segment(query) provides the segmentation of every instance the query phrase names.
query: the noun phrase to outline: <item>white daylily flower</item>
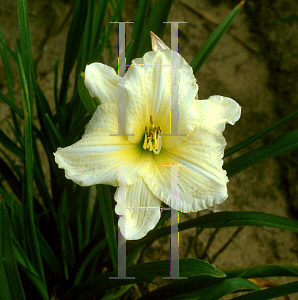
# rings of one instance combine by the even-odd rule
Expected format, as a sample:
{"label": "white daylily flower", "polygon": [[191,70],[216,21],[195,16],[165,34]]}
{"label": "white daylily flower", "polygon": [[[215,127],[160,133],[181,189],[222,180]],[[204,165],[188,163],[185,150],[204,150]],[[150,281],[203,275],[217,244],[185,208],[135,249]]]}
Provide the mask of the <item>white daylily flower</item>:
{"label": "white daylily flower", "polygon": [[[192,68],[179,54],[179,100],[179,134],[187,134],[187,136],[162,136],[170,133],[170,122],[171,68],[163,66],[171,64],[171,52],[164,43],[151,33],[153,51],[146,53],[142,58],[134,59],[125,76],[126,98],[126,132],[135,136],[110,136],[118,133],[118,76],[113,68],[100,63],[94,63],[87,66],[85,72],[85,84],[91,96],[99,98],[100,104],[95,112],[81,140],[66,148],[60,148],[54,153],[57,164],[64,169],[66,177],[83,186],[98,184],[106,184],[118,186],[118,165],[125,165],[126,183],[126,212],[125,235],[126,239],[140,239],[153,229],[159,220],[161,201],[170,206],[171,194],[171,168],[163,165],[184,164],[179,169],[179,207],[172,207],[184,213],[199,211],[223,202],[228,197],[226,171],[222,169],[224,149],[227,144],[222,134],[226,123],[234,124],[240,117],[241,108],[234,100],[220,96],[213,96],[206,100],[195,100],[198,89]],[[115,200],[119,202],[118,190],[115,195]],[[123,222],[119,222],[121,231],[123,232]],[[119,212],[118,203],[115,210]]]}

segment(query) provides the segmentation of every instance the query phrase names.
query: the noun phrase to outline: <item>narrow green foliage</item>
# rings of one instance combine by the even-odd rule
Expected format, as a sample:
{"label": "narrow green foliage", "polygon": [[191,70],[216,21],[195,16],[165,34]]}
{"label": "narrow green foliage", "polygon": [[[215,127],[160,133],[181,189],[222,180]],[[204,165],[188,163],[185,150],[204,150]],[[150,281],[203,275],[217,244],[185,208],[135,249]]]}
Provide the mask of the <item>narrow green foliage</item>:
{"label": "narrow green foliage", "polygon": [[295,130],[277,138],[270,142],[256,149],[242,155],[224,164],[223,168],[227,171],[227,174],[229,178],[235,175],[249,167],[265,159],[270,158],[290,152],[298,149],[298,130]]}
{"label": "narrow green foliage", "polygon": [[4,95],[1,92],[0,95],[0,99],[5,103],[10,106],[10,108],[22,118],[24,118],[23,111],[15,105],[15,103],[10,100]]}
{"label": "narrow green foliage", "polygon": [[60,102],[61,104],[66,102],[69,77],[74,65],[77,58],[81,43],[86,22],[89,1],[79,0],[75,2],[75,10],[73,18],[70,27],[67,39],[65,54],[64,59],[64,67],[62,76],[62,80],[60,92]]}
{"label": "narrow green foliage", "polygon": [[100,39],[95,47],[92,51],[89,58],[91,62],[95,61],[99,61],[105,47],[108,43],[109,41],[110,35],[115,24],[113,23],[116,22],[121,21],[121,13],[123,9],[124,5],[124,0],[119,0],[117,6],[114,10],[114,14],[112,16],[110,20],[110,24],[108,26],[103,32]]}
{"label": "narrow green foliage", "polygon": [[0,194],[0,298],[7,300],[15,300],[13,299],[25,300],[25,297],[18,271],[15,257],[12,244],[9,219],[2,196]]}
{"label": "narrow green foliage", "polygon": [[216,46],[219,42],[230,26],[235,18],[241,10],[242,6],[238,4],[234,9],[220,24],[213,32],[192,61],[191,66],[193,69],[195,75],[200,69],[213,51]]}
{"label": "narrow green foliage", "polygon": [[[217,228],[239,226],[263,226],[272,227],[289,230],[294,232],[298,232],[298,221],[293,219],[282,217],[264,213],[258,212],[238,212],[225,212],[213,213],[209,214],[196,218],[190,220],[185,222],[179,223],[179,231],[181,231],[195,227],[204,228]],[[157,239],[170,234],[170,226],[166,226],[168,227],[161,228],[148,233],[143,239],[137,241],[133,244],[133,248],[141,247],[147,244],[150,244]],[[129,246],[128,246],[128,252],[133,249]]]}
{"label": "narrow green foliage", "polygon": [[97,195],[100,205],[101,215],[103,220],[105,232],[109,247],[113,266],[115,271],[117,268],[117,264],[118,250],[117,246],[116,233],[114,221],[114,213],[111,196],[110,195],[109,187],[105,185],[97,185],[96,187],[97,191]]}
{"label": "narrow green foliage", "polygon": [[28,5],[27,0],[17,0],[18,16],[19,25],[20,39],[20,50],[21,54],[24,64],[24,71],[25,77],[27,81],[28,97],[29,102],[32,107],[33,103],[33,85],[32,81],[34,72],[33,63],[33,59],[30,33],[28,21]]}
{"label": "narrow green foliage", "polygon": [[262,131],[249,138],[244,141],[233,146],[225,150],[225,157],[227,157],[239,151],[248,146],[259,139],[263,136],[265,135],[276,128],[287,122],[298,115],[298,110],[297,110],[291,114],[285,118],[284,118],[278,122]]}
{"label": "narrow green foliage", "polygon": [[133,25],[125,25],[128,26],[133,26],[132,36],[131,37],[131,41],[127,48],[126,64],[130,65],[131,64],[131,60],[137,57],[138,57],[138,53],[140,48],[140,44],[142,41],[143,37],[145,33],[145,24],[149,9],[150,5],[150,1],[139,1],[135,17],[135,20]]}
{"label": "narrow green foliage", "polygon": [[84,75],[83,73],[79,75],[78,82],[78,89],[80,97],[81,100],[84,106],[88,113],[92,116],[94,113],[98,105],[100,105],[100,103],[98,99],[94,97],[94,98],[91,97],[84,83]]}
{"label": "narrow green foliage", "polygon": [[[53,123],[51,118],[50,118],[48,114],[45,114],[46,120],[47,120],[52,132],[52,136],[56,138],[56,142],[52,143],[55,145],[58,144],[62,147],[64,147],[65,146],[64,141],[58,130]],[[55,149],[56,147],[54,146],[53,148]]]}
{"label": "narrow green foliage", "polygon": [[[87,296],[94,297],[99,295],[110,289],[129,284],[144,282],[152,282],[155,277],[164,277],[169,276],[170,264],[169,260],[152,262],[140,264],[128,267],[127,268],[127,277],[135,277],[135,279],[115,279],[111,280],[110,277],[117,277],[117,271],[98,276],[85,281],[76,286],[66,295],[65,300],[72,299],[86,299]],[[208,275],[214,277],[224,277],[225,274],[206,262],[198,259],[179,259],[180,269],[179,276],[182,277]]]}
{"label": "narrow green foliage", "polygon": [[[150,31],[154,32],[157,35],[161,38],[163,38],[166,27],[167,24],[165,23],[168,18],[170,11],[172,6],[173,0],[162,0],[158,1],[155,1],[155,2],[150,15],[147,26],[144,30],[143,28],[142,37],[140,41],[139,51],[137,53],[137,57],[142,57],[147,51],[151,51],[152,49],[150,37]],[[168,26],[170,26],[169,23]]]}
{"label": "narrow green foliage", "polygon": [[24,113],[24,129],[25,151],[25,166],[24,183],[23,189],[24,191],[22,200],[24,207],[24,223],[26,227],[26,239],[27,245],[29,252],[30,257],[38,271],[41,277],[43,282],[45,283],[45,278],[39,247],[38,241],[36,235],[33,206],[33,160],[32,137],[32,109],[30,101],[29,91],[21,57],[19,53],[17,53],[18,57],[18,63],[21,82],[22,98],[23,107]]}
{"label": "narrow green foliage", "polygon": [[108,239],[104,238],[92,248],[82,263],[76,275],[74,285],[79,284],[79,283],[81,280],[87,267],[90,263],[94,263],[95,257],[100,255],[102,251],[107,245],[107,240]]}
{"label": "narrow green foliage", "polygon": [[244,300],[249,300],[251,299],[258,300],[277,299],[275,298],[293,294],[298,292],[298,281],[294,282],[277,286],[256,292],[251,293],[241,296],[235,298],[233,299]]}
{"label": "narrow green foliage", "polygon": [[100,39],[100,37],[102,34],[104,30],[104,22],[107,11],[108,3],[108,1],[99,1],[97,5],[96,13],[95,13],[92,30],[91,35],[90,45],[90,49],[92,49],[93,50]]}

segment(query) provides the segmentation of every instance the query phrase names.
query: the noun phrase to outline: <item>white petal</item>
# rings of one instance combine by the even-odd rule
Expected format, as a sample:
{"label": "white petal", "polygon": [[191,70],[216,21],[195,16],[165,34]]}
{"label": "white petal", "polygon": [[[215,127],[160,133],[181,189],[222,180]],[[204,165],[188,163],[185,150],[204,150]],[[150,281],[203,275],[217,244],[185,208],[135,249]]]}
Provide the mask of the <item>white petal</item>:
{"label": "white petal", "polygon": [[114,69],[106,65],[99,63],[93,63],[86,66],[85,73],[85,80],[84,82],[88,90],[91,97],[97,97],[100,101],[100,103],[118,103],[118,78],[119,78]]}
{"label": "white petal", "polygon": [[[134,59],[125,76],[126,80],[127,120],[127,133],[136,134],[128,139],[132,142],[137,144],[143,140],[145,126],[150,126],[149,120],[151,114],[152,115],[155,126],[161,126],[162,134],[170,134],[170,114],[171,110],[170,106],[171,86],[171,50],[165,50],[156,52],[152,51],[146,53],[143,58]],[[179,55],[178,87],[179,91],[178,104],[181,111],[189,109],[192,105],[196,95],[198,88],[192,69],[183,58]]]}
{"label": "white petal", "polygon": [[88,186],[96,184],[109,184],[114,186],[118,186],[118,165],[126,165],[126,180],[129,185],[136,181],[147,171],[150,166],[153,154],[143,150],[139,145],[131,144],[128,140],[126,136],[110,136],[110,133],[117,133],[118,127],[117,112],[118,108],[116,104],[105,104],[99,105],[90,122],[82,139],[76,143],[66,148],[58,148],[55,154],[55,160],[59,167],[65,169],[65,176],[82,186]]}
{"label": "white petal", "polygon": [[200,116],[200,122],[212,127],[222,132],[225,128],[225,124],[228,123],[234,125],[236,121],[238,121],[240,117],[241,113],[241,108],[237,102],[229,98],[224,97],[220,96],[213,96],[206,100],[201,100],[195,101],[196,106]]}
{"label": "white petal", "polygon": [[224,201],[227,197],[227,189],[226,185],[228,181],[226,173],[222,168],[223,160],[222,160],[224,149],[226,143],[224,138],[220,132],[204,125],[200,124],[185,140],[182,144],[170,149],[162,149],[162,152],[154,157],[155,165],[143,177],[151,192],[158,198],[169,205],[171,197],[171,164],[184,164],[179,169],[179,207],[172,207],[186,213],[202,210]]}
{"label": "white petal", "polygon": [[[154,229],[160,218],[161,213],[160,212],[161,201],[154,196],[149,190],[145,183],[144,183],[143,179],[139,179],[137,182],[132,185],[126,187],[125,212],[125,223],[122,215],[119,221],[120,230],[122,234],[126,239],[131,240],[141,239],[143,237],[151,230]],[[119,213],[119,202],[120,198],[119,187],[115,194],[115,199],[118,204],[116,205],[115,210],[118,215]]]}

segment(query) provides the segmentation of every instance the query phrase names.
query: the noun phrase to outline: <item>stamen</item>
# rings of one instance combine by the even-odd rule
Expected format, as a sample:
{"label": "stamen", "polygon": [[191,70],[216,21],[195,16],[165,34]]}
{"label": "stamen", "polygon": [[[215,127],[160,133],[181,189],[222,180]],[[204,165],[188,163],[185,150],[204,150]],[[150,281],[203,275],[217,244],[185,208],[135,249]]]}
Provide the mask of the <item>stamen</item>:
{"label": "stamen", "polygon": [[152,132],[151,130],[150,132],[148,126],[145,126],[145,134],[144,138],[143,149],[147,150],[152,151],[156,154],[160,154],[158,153],[160,152],[162,143],[161,138],[161,131],[160,126],[156,127],[154,127],[153,118],[152,114],[150,117],[150,122],[153,128]]}
{"label": "stamen", "polygon": [[154,126],[153,117],[154,116],[150,115],[150,122],[152,126]]}

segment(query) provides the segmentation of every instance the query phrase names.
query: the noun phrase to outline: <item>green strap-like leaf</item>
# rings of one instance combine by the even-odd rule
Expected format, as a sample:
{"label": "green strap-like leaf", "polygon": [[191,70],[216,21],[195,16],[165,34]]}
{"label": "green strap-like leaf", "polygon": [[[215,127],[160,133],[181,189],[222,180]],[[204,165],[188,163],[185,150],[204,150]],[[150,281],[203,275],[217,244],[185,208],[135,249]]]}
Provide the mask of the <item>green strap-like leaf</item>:
{"label": "green strap-like leaf", "polygon": [[227,174],[229,178],[235,175],[256,163],[268,158],[270,158],[290,152],[298,149],[298,130],[295,130],[277,138],[270,142],[256,149],[242,155],[224,164],[223,168],[227,171]]}
{"label": "green strap-like leaf", "polygon": [[[263,226],[279,228],[293,231],[294,232],[298,232],[298,221],[293,219],[278,216],[259,212],[235,212],[224,212],[212,213],[184,222],[178,224],[179,232],[187,229],[196,227],[203,228],[217,228],[239,226]],[[128,244],[127,248],[128,253],[134,249],[144,246],[144,245],[153,243],[157,239],[170,234],[170,226],[168,226],[148,233],[144,238],[140,240],[133,243]]]}
{"label": "green strap-like leaf", "polygon": [[21,300],[25,300],[25,297],[21,281],[19,275],[15,258],[11,239],[10,226],[8,214],[6,210],[4,202],[0,194],[0,299],[11,300],[17,299]]}
{"label": "green strap-like leaf", "polygon": [[165,23],[168,19],[169,14],[172,6],[173,0],[161,0],[159,1],[155,1],[154,5],[150,14],[150,17],[148,21],[147,27],[143,30],[142,39],[139,46],[137,57],[141,57],[147,52],[152,50],[150,35],[150,31],[154,32],[157,35],[161,38],[163,38],[166,27],[167,24]]}
{"label": "green strap-like leaf", "polygon": [[76,61],[80,46],[86,22],[87,13],[88,7],[88,1],[83,0],[79,0],[75,2],[75,10],[68,34],[64,59],[64,66],[63,70],[61,87],[60,92],[60,103],[66,102],[66,97],[68,85],[70,74]]}
{"label": "green strap-like leaf", "polygon": [[234,9],[224,20],[214,31],[210,36],[206,42],[202,47],[195,57],[191,63],[191,66],[193,69],[195,75],[200,69],[213,51],[216,46],[219,42],[228,29],[232,23],[234,19],[240,11],[244,3],[244,2],[239,3]]}
{"label": "green strap-like leaf", "polygon": [[133,24],[127,26],[133,26],[132,36],[131,37],[131,41],[127,48],[127,51],[126,64],[131,64],[131,60],[137,57],[140,46],[140,43],[144,35],[144,30],[145,26],[146,18],[147,17],[150,5],[150,1],[139,1],[137,9],[135,16],[135,20]]}
{"label": "green strap-like leaf", "polygon": [[100,204],[100,209],[104,225],[105,232],[109,247],[111,257],[114,269],[115,270],[117,269],[118,261],[118,251],[116,235],[114,220],[114,213],[112,204],[112,200],[110,196],[109,186],[103,185],[98,185],[96,186],[97,192],[97,196],[99,200]]}
{"label": "green strap-like leaf", "polygon": [[[127,267],[126,272],[128,277],[135,277],[135,279],[110,279],[110,277],[117,277],[117,271],[98,276],[85,281],[71,289],[67,294],[64,300],[69,299],[85,299],[89,296],[89,297],[98,295],[110,289],[129,284],[144,282],[151,282],[156,277],[168,277],[170,272],[170,260],[163,260],[165,261],[160,261],[145,263]],[[180,267],[179,274],[180,277],[197,276],[201,276],[206,275],[216,277],[223,277],[226,275],[207,262],[197,259],[179,259],[179,266]]]}
{"label": "green strap-like leaf", "polygon": [[298,115],[298,110],[297,110],[291,114],[290,115],[271,126],[260,132],[249,138],[244,141],[237,144],[225,150],[225,154],[224,157],[227,157],[237,152],[251,144],[259,139],[271,131],[280,126],[286,122],[287,122],[293,118]]}
{"label": "green strap-like leaf", "polygon": [[24,129],[25,151],[25,159],[24,192],[23,196],[24,216],[24,224],[26,224],[26,231],[24,231],[26,235],[27,245],[29,251],[30,257],[34,265],[37,269],[42,280],[45,285],[45,278],[41,256],[38,242],[36,234],[34,217],[33,204],[33,159],[32,136],[32,107],[30,102],[29,91],[22,61],[20,54],[17,49],[18,61],[18,65],[19,69],[21,86],[22,96],[22,101],[24,113]]}
{"label": "green strap-like leaf", "polygon": [[100,103],[95,96],[93,99],[90,95],[84,83],[84,74],[80,74],[78,80],[78,89],[80,97],[81,100],[84,106],[88,113],[92,116]]}
{"label": "green strap-like leaf", "polygon": [[293,294],[294,293],[298,293],[298,281],[294,282],[277,286],[256,292],[251,293],[241,296],[235,298],[233,299],[242,300],[252,300],[250,299],[256,300],[260,300],[275,299],[278,297],[280,297]]}

